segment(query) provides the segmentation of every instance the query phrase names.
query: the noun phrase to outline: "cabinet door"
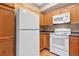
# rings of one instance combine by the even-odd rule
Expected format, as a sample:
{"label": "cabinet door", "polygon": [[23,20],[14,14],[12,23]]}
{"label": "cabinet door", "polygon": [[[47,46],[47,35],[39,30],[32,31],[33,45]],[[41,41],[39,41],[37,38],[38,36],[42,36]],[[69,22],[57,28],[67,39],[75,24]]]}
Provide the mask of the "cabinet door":
{"label": "cabinet door", "polygon": [[46,25],[45,24],[44,14],[40,14],[40,25],[42,26]]}
{"label": "cabinet door", "polygon": [[78,56],[79,54],[79,37],[70,37],[70,51],[69,49],[70,53],[70,56]]}
{"label": "cabinet door", "polygon": [[46,48],[49,49],[50,49],[50,33],[48,33],[50,32],[46,33]]}
{"label": "cabinet door", "polygon": [[3,47],[4,44],[5,43],[0,41],[0,56],[5,56],[5,51],[3,50],[4,46]]}
{"label": "cabinet door", "polygon": [[3,51],[6,57],[7,56],[15,56],[16,54],[16,44],[15,46],[16,41],[14,40],[7,40],[9,41],[5,41],[4,44]]}
{"label": "cabinet door", "polygon": [[52,25],[53,23],[52,18],[53,20],[53,16],[52,13],[46,13],[44,19],[45,19],[44,23],[45,21],[45,25]]}
{"label": "cabinet door", "polygon": [[5,39],[4,41],[0,41],[0,56],[15,56],[16,55],[16,51],[15,40],[8,40],[6,41]]}
{"label": "cabinet door", "polygon": [[71,8],[71,23],[79,23],[79,4],[75,5]]}
{"label": "cabinet door", "polygon": [[15,35],[15,21],[14,12],[13,11],[2,8],[0,8],[0,37],[6,37],[4,36],[8,37],[6,36],[11,36]]}
{"label": "cabinet door", "polygon": [[50,47],[50,33],[41,33],[40,38],[40,50],[44,49],[45,48],[49,49]]}
{"label": "cabinet door", "polygon": [[70,12],[70,8],[68,7],[63,8],[61,9],[61,13],[63,13]]}
{"label": "cabinet door", "polygon": [[45,37],[43,33],[40,35],[40,50],[44,49],[45,48],[44,41]]}
{"label": "cabinet door", "polygon": [[40,23],[42,26],[51,25],[53,24],[52,17],[52,13],[47,13],[45,14],[41,14],[40,17]]}

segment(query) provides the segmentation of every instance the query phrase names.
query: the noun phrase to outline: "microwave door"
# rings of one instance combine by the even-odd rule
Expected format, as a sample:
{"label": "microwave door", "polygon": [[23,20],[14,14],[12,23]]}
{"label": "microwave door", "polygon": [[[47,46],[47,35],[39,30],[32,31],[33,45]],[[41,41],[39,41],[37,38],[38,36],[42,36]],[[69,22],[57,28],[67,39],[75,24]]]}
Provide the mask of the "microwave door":
{"label": "microwave door", "polygon": [[59,24],[64,23],[63,18],[64,17],[57,17],[59,18],[54,18],[54,22],[53,23],[55,24]]}

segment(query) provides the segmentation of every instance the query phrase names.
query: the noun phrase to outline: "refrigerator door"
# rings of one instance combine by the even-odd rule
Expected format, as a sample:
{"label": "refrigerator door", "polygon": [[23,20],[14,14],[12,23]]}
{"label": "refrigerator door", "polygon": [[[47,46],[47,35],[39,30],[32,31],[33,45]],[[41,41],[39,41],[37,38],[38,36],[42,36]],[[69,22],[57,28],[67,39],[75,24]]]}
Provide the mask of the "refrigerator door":
{"label": "refrigerator door", "polygon": [[19,30],[18,36],[19,38],[17,40],[17,44],[16,42],[17,46],[16,55],[19,56],[39,56],[39,41],[40,43],[39,38],[39,30]]}
{"label": "refrigerator door", "polygon": [[19,25],[19,29],[39,29],[39,15],[27,10],[18,9],[17,14],[19,17],[18,16],[19,20],[18,18]]}

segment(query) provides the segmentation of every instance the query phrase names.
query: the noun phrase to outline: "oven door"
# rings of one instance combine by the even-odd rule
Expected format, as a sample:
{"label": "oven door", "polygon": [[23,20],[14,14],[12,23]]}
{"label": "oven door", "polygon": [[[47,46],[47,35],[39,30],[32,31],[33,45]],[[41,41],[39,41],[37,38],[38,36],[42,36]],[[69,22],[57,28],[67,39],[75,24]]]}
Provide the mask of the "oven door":
{"label": "oven door", "polygon": [[69,51],[69,36],[59,35],[51,35],[50,38],[50,47],[53,46],[63,50]]}

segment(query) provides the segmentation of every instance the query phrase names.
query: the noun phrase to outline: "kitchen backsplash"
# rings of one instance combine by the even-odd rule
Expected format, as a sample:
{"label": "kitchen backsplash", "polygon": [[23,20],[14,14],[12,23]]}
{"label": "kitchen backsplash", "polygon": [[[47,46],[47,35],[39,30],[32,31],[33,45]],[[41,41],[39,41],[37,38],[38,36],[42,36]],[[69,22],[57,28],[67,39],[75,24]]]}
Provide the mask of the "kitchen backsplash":
{"label": "kitchen backsplash", "polygon": [[68,23],[64,24],[60,24],[47,26],[40,26],[40,28],[41,30],[39,31],[54,31],[55,28],[71,28],[72,30],[72,32],[79,32],[79,23],[72,24]]}
{"label": "kitchen backsplash", "polygon": [[74,23],[76,24],[71,24],[72,32],[79,32],[79,23]]}
{"label": "kitchen backsplash", "polygon": [[54,25],[54,29],[57,28],[71,28],[70,23],[66,23],[64,24],[60,24]]}
{"label": "kitchen backsplash", "polygon": [[40,28],[41,30],[39,31],[54,31],[54,29],[53,25],[49,26],[41,26]]}

